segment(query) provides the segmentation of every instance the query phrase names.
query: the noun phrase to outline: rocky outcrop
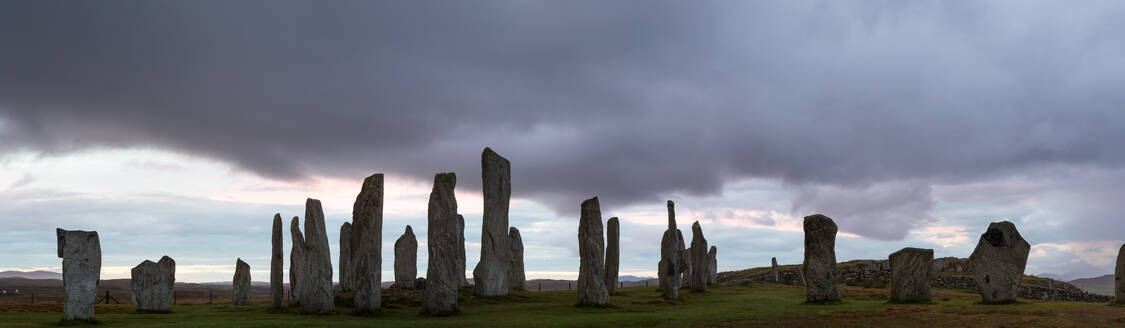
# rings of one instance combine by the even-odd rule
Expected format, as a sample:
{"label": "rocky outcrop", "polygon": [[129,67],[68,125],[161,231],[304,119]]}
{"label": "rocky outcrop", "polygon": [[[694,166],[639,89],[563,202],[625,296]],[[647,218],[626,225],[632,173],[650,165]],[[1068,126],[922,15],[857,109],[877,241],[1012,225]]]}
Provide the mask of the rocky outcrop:
{"label": "rocky outcrop", "polygon": [[838,229],[835,223],[829,218],[823,215],[815,214],[804,218],[803,227],[805,234],[804,243],[805,247],[803,267],[807,293],[806,301],[812,303],[836,302],[840,300],[840,295],[836,285],[838,280],[838,275],[834,248],[835,240]]}
{"label": "rocky outcrop", "polygon": [[604,281],[605,275],[604,259],[605,249],[600,209],[599,200],[595,197],[584,201],[581,205],[581,215],[579,223],[578,236],[580,263],[579,277],[577,283],[577,291],[578,305],[587,306],[601,306],[609,303],[609,298]]}
{"label": "rocky outcrop", "polygon": [[351,250],[351,239],[352,225],[350,222],[346,222],[341,225],[339,233],[339,257],[338,264],[339,284],[342,291],[350,291],[353,289],[352,285],[352,270],[350,270]]}
{"label": "rocky outcrop", "polygon": [[274,215],[273,223],[270,281],[271,301],[271,309],[281,309],[283,302],[285,293],[284,286],[284,279],[283,242],[282,219],[279,213]]}
{"label": "rocky outcrop", "polygon": [[335,310],[333,282],[333,270],[323,212],[320,201],[312,198],[306,200],[305,232],[303,249],[304,253],[303,265],[300,269],[299,299],[303,313],[328,313]]}
{"label": "rocky outcrop", "polygon": [[290,269],[289,268],[290,287],[290,293],[291,303],[300,304],[300,298],[302,275],[304,264],[304,243],[304,235],[300,228],[299,221],[299,217],[292,217],[290,228],[291,236]]}
{"label": "rocky outcrop", "polygon": [[508,270],[511,264],[510,260],[511,250],[508,244],[509,240],[507,233],[509,219],[508,215],[511,190],[510,181],[510,164],[508,160],[502,157],[489,148],[485,148],[481,155],[483,196],[484,200],[480,261],[473,271],[474,281],[474,294],[481,296],[494,296],[507,295],[509,289],[508,282]]}
{"label": "rocky outcrop", "polygon": [[236,268],[232,283],[233,305],[250,305],[251,289],[251,278],[249,265],[245,262],[238,258],[236,262]]}
{"label": "rocky outcrop", "polygon": [[[435,175],[433,188],[429,198],[428,211],[428,270],[422,310],[422,315],[443,316],[453,315],[458,312],[458,289],[462,286],[463,274],[463,258],[460,267],[457,263],[459,254],[464,254],[464,248],[457,250],[460,240],[463,240],[463,225],[458,224],[457,204],[454,192],[457,177],[452,173],[440,173]],[[457,274],[459,267],[462,274]]]}
{"label": "rocky outcrop", "polygon": [[508,271],[509,277],[508,285],[511,290],[526,290],[526,282],[524,264],[524,249],[520,232],[516,227],[510,227],[508,235],[509,237],[509,246],[511,250],[510,261],[510,266]]}
{"label": "rocky outcrop", "polygon": [[891,269],[891,282],[890,301],[902,303],[923,303],[932,301],[930,283],[932,279],[933,249],[904,248],[888,256]]}
{"label": "rocky outcrop", "polygon": [[991,223],[985,233],[981,235],[977,245],[970,257],[975,279],[980,289],[984,303],[1006,303],[1015,302],[1017,297],[1030,248],[1030,244],[1021,237],[1013,223],[1006,221]]}
{"label": "rocky outcrop", "polygon": [[712,245],[708,253],[709,264],[708,271],[708,275],[707,284],[713,284],[717,283],[717,247]]}
{"label": "rocky outcrop", "polygon": [[692,271],[691,282],[691,290],[698,292],[705,292],[707,289],[707,284],[710,277],[710,260],[708,255],[709,245],[703,234],[701,226],[697,220],[692,225],[693,238],[691,244]]}
{"label": "rocky outcrop", "polygon": [[681,283],[681,255],[680,250],[682,243],[678,238],[678,229],[676,229],[676,224],[674,208],[674,203],[670,200],[667,201],[668,219],[668,226],[661,239],[661,259],[658,264],[658,270],[659,288],[663,297],[672,300],[677,299]]}
{"label": "rocky outcrop", "polygon": [[619,241],[620,237],[619,219],[615,216],[607,220],[606,231],[605,271],[606,275],[604,281],[606,287],[607,293],[614,294],[618,285],[620,249]]}
{"label": "rocky outcrop", "polygon": [[62,260],[64,298],[63,311],[63,320],[80,320],[93,319],[95,315],[93,305],[96,299],[97,288],[100,281],[101,258],[100,241],[96,231],[84,231],[56,229],[57,239],[57,254]]}
{"label": "rocky outcrop", "polygon": [[417,277],[417,257],[418,243],[411,226],[407,225],[404,232],[396,241],[394,246],[395,256],[394,262],[395,282],[394,287],[404,289],[414,289],[415,278]]}
{"label": "rocky outcrop", "polygon": [[381,287],[382,277],[382,258],[381,254],[383,218],[384,176],[380,172],[365,178],[360,190],[353,205],[351,240],[351,274],[355,311],[359,313],[371,313],[379,311],[381,307],[382,291]]}
{"label": "rocky outcrop", "polygon": [[175,277],[175,261],[167,256],[163,256],[158,262],[144,261],[131,270],[131,282],[132,302],[137,305],[137,310],[145,312],[170,312],[174,289]]}

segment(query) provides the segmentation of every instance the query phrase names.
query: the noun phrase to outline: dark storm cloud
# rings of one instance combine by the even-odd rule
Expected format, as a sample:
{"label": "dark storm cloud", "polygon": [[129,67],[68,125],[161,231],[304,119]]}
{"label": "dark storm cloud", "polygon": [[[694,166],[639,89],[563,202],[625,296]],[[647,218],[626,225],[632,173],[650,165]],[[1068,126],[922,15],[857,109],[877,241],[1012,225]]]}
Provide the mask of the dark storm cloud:
{"label": "dark storm cloud", "polygon": [[[866,2],[664,2],[384,1],[350,2],[215,1],[193,2],[136,1],[104,2],[8,1],[0,7],[0,111],[0,149],[62,153],[94,147],[158,147],[220,159],[269,178],[300,179],[314,174],[358,178],[376,170],[426,180],[436,171],[457,170],[464,188],[476,188],[479,150],[489,145],[513,161],[514,194],[544,202],[563,213],[575,213],[580,200],[596,194],[611,206],[660,200],[670,194],[715,195],[730,178],[776,178],[801,189],[793,209],[835,208],[864,217],[896,216],[893,226],[865,228],[861,217],[843,225],[875,238],[901,238],[910,227],[927,221],[933,198],[926,184],[992,178],[1044,165],[1119,167],[1125,158],[1119,147],[1125,136],[1123,38],[1125,7],[1116,2],[1091,2],[1079,7],[1047,2],[870,1]],[[850,208],[831,198],[853,188],[896,203],[864,199],[869,208]],[[901,185],[905,191],[875,190]]]}

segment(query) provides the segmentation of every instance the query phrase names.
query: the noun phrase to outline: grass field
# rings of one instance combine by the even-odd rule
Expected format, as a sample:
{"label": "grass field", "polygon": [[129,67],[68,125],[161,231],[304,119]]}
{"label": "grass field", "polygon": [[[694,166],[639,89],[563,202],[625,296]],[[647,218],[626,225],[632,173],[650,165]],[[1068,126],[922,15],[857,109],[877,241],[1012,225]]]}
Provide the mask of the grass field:
{"label": "grass field", "polygon": [[[419,317],[420,298],[409,298],[386,304],[383,314],[368,317],[348,315],[350,308],[341,308],[334,315],[301,315],[295,307],[275,312],[267,309],[267,304],[236,307],[228,304],[214,305],[175,305],[171,314],[137,314],[132,305],[98,305],[96,311],[101,325],[117,327],[312,327],[597,327],[648,326],[681,327],[706,326],[732,327],[751,326],[786,327],[1125,327],[1125,308],[1103,304],[1059,302],[1030,302],[1006,305],[978,305],[979,296],[958,291],[936,290],[933,305],[894,305],[886,303],[887,289],[842,288],[845,302],[831,305],[803,305],[803,287],[781,285],[717,286],[706,293],[683,292],[679,301],[663,301],[652,287],[625,288],[622,293],[611,297],[614,308],[579,308],[573,306],[576,298],[574,291],[520,292],[501,298],[475,298],[461,301],[461,315],[442,318]],[[12,307],[0,312],[0,327],[40,327],[57,325],[61,316],[60,312],[20,312],[50,310]]]}

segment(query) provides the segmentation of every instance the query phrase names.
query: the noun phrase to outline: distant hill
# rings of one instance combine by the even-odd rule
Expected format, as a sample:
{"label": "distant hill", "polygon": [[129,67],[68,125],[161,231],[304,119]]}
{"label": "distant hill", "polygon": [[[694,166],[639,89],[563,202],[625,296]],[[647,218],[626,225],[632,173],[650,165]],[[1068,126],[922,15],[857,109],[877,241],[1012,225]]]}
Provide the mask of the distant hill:
{"label": "distant hill", "polygon": [[39,270],[37,271],[6,271],[0,272],[0,278],[15,278],[38,279],[62,279],[62,274],[60,273],[48,271]]}
{"label": "distant hill", "polygon": [[629,275],[625,275],[623,276],[619,276],[619,281],[632,282],[644,281],[647,280],[655,279],[657,278],[651,277],[641,277]]}
{"label": "distant hill", "polygon": [[1110,296],[1114,296],[1114,286],[1115,280],[1113,274],[1109,274],[1098,277],[1077,279],[1067,282],[1089,293]]}

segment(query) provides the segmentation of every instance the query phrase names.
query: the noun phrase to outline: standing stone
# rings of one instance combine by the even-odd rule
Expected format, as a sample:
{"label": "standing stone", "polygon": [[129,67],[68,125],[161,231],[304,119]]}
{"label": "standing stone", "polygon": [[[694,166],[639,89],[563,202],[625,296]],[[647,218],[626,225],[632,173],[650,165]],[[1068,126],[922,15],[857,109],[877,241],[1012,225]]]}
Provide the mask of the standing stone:
{"label": "standing stone", "polygon": [[270,285],[271,295],[271,308],[276,309],[281,309],[285,293],[283,280],[284,276],[283,272],[284,268],[283,259],[283,244],[282,219],[279,213],[275,215],[273,222],[272,245]]}
{"label": "standing stone", "polygon": [[681,251],[681,262],[683,269],[681,280],[681,288],[692,288],[693,284],[692,275],[694,267],[693,260],[691,256],[692,252],[691,247]]}
{"label": "standing stone", "polygon": [[483,196],[484,202],[480,260],[473,272],[474,280],[474,294],[481,296],[499,296],[508,294],[508,270],[511,264],[510,260],[511,250],[508,244],[509,208],[511,189],[510,184],[510,164],[508,160],[502,157],[489,148],[485,148],[481,155]]}
{"label": "standing stone", "polygon": [[520,232],[516,227],[510,227],[508,235],[509,237],[509,245],[511,253],[510,258],[510,266],[508,272],[509,277],[508,285],[511,290],[526,290],[526,282],[524,266],[524,249]]}
{"label": "standing stone", "polygon": [[352,225],[350,222],[346,222],[341,225],[339,235],[339,264],[338,262],[339,282],[341,291],[350,291],[353,289],[352,278],[352,270],[350,270],[351,248],[351,239]]}
{"label": "standing stone", "polygon": [[776,257],[772,257],[774,258],[771,258],[772,265],[773,281],[776,282],[780,282],[779,267],[777,263]]}
{"label": "standing stone", "polygon": [[404,232],[396,241],[394,247],[395,257],[394,261],[395,283],[395,287],[403,289],[414,289],[415,281],[417,274],[417,255],[418,243],[411,226],[407,225]]}
{"label": "standing stone", "polygon": [[618,284],[619,276],[620,246],[619,242],[620,238],[619,220],[616,216],[607,220],[606,233],[605,268],[606,274],[604,282],[608,294],[615,294]]}
{"label": "standing stone", "polygon": [[359,313],[371,313],[378,312],[381,308],[382,257],[381,255],[383,216],[384,180],[383,174],[379,173],[366,177],[353,205],[350,253],[351,253],[350,265],[355,311]]}
{"label": "standing stone", "polygon": [[326,313],[335,311],[333,281],[333,271],[323,212],[320,201],[312,198],[306,200],[304,254],[304,265],[299,279],[300,297],[301,308],[303,313]]}
{"label": "standing stone", "polygon": [[456,177],[454,173],[440,173],[435,175],[433,188],[429,198],[428,211],[428,266],[422,311],[422,315],[445,316],[452,315],[458,312],[458,290],[463,283],[463,258],[458,266],[458,254],[463,254],[465,248],[457,246],[463,237],[463,225],[458,224],[457,204],[454,192]]}
{"label": "standing stone", "polygon": [[163,256],[158,262],[144,261],[131,270],[131,286],[132,302],[137,305],[137,310],[144,312],[170,312],[174,289],[175,277],[175,261],[167,256]]}
{"label": "standing stone", "polygon": [[1119,249],[1119,254],[1117,258],[1115,270],[1115,302],[1118,304],[1125,304],[1125,244]]}
{"label": "standing stone", "polygon": [[670,300],[677,299],[681,283],[680,278],[681,266],[680,261],[681,257],[680,250],[681,245],[678,239],[677,234],[674,206],[673,201],[667,201],[668,217],[668,227],[662,236],[661,245],[661,259],[658,265],[658,275],[660,287],[659,287],[663,297]]}
{"label": "standing stone", "polygon": [[609,303],[609,298],[604,281],[605,275],[604,259],[605,249],[599,201],[595,197],[584,201],[581,205],[581,214],[578,233],[580,264],[579,277],[577,283],[578,305],[601,306]]}
{"label": "standing stone", "polygon": [[708,277],[708,284],[713,284],[717,283],[717,247],[712,245],[708,253],[709,264]]}
{"label": "standing stone", "polygon": [[456,273],[458,277],[457,281],[459,282],[458,288],[471,286],[466,278],[466,255],[464,233],[465,224],[463,215],[457,214],[457,225],[456,230],[458,239],[456,252]]}
{"label": "standing stone", "polygon": [[250,266],[245,262],[238,258],[236,262],[236,268],[232,283],[233,303],[235,305],[249,305],[252,291],[250,270]]}
{"label": "standing stone", "polygon": [[908,247],[891,254],[889,258],[891,269],[891,282],[890,301],[900,303],[923,303],[932,301],[930,286],[933,275],[933,249],[908,248]]}
{"label": "standing stone", "polygon": [[970,264],[973,269],[974,278],[980,289],[984,303],[994,304],[1015,302],[1030,249],[1029,243],[1025,241],[1011,222],[1004,221],[991,223],[985,233],[981,235],[977,245],[970,257]]}
{"label": "standing stone", "polygon": [[701,226],[697,220],[692,225],[693,238],[691,244],[691,257],[693,258],[692,267],[691,287],[693,291],[700,292],[705,292],[707,289],[707,284],[710,277],[710,258],[708,255],[709,246],[707,240],[704,238]]}
{"label": "standing stone", "polygon": [[803,226],[805,234],[804,271],[807,293],[806,298],[807,302],[814,303],[836,302],[840,300],[840,295],[837,288],[838,274],[834,249],[835,239],[838,229],[835,223],[829,218],[823,215],[816,214],[804,217]]}
{"label": "standing stone", "polygon": [[304,253],[304,247],[305,243],[303,233],[300,229],[299,222],[299,217],[292,217],[290,228],[291,234],[291,245],[289,277],[290,281],[290,301],[296,304],[300,304],[300,287],[305,258]]}
{"label": "standing stone", "polygon": [[62,263],[64,295],[63,320],[78,320],[93,319],[95,315],[93,305],[96,299],[97,288],[100,281],[101,258],[100,241],[96,231],[70,231],[56,228],[57,240],[57,256],[63,259]]}

